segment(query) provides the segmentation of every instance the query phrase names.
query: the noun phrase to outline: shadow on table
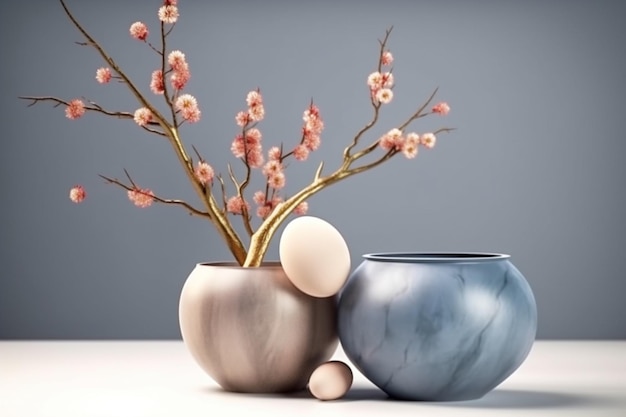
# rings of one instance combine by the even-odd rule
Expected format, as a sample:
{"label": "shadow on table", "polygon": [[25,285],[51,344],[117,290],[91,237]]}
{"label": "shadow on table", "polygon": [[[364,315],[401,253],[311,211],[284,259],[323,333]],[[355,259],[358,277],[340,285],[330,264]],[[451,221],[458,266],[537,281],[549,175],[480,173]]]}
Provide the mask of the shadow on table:
{"label": "shadow on table", "polygon": [[[582,407],[606,403],[606,399],[602,399],[593,396],[569,393],[507,389],[497,389],[476,400],[466,401],[436,402],[418,401],[412,402],[421,405],[430,405],[440,407],[476,408],[495,409],[538,409],[553,408]],[[393,402],[411,403],[411,401],[400,401],[390,398],[382,391],[372,388],[353,388],[344,397],[343,401],[374,400],[383,400]]]}
{"label": "shadow on table", "polygon": [[[341,399],[332,402],[371,401],[385,401],[391,403],[401,403],[405,405],[413,404],[423,406],[488,409],[536,409],[559,408],[583,408],[600,404],[607,404],[608,398],[602,398],[581,394],[557,392],[510,389],[495,389],[480,399],[468,401],[435,402],[421,401],[405,401],[392,399],[379,389],[371,387],[352,387],[350,391]],[[273,399],[303,399],[310,400],[314,398],[307,390],[283,394],[247,394],[227,392],[217,387],[203,388],[203,391],[224,396]]]}
{"label": "shadow on table", "polygon": [[453,407],[472,408],[494,408],[523,409],[564,408],[569,407],[583,408],[586,406],[596,405],[604,400],[588,395],[569,393],[526,390],[502,389],[497,389],[487,394],[480,399],[469,401],[464,401],[445,403],[434,403],[438,405],[444,405]]}

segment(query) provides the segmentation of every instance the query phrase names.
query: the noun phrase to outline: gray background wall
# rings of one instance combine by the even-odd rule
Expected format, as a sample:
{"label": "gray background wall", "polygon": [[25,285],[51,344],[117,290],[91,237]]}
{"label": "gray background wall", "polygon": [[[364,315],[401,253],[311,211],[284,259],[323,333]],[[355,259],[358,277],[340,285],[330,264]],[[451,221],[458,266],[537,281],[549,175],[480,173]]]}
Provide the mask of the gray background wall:
{"label": "gray background wall", "polygon": [[[304,164],[293,163],[287,174],[290,193],[306,183],[322,158],[334,168],[345,145],[370,116],[364,79],[374,69],[378,39],[389,25],[395,25],[390,46],[395,55],[396,95],[371,139],[402,121],[436,87],[453,108],[447,119],[428,119],[414,128],[423,132],[444,123],[460,129],[440,139],[437,148],[410,162],[401,158],[321,192],[310,201],[310,213],[330,221],[344,233],[356,266],[362,253],[377,251],[496,251],[508,253],[534,289],[539,309],[539,338],[626,338],[626,280],[623,263],[626,241],[624,183],[626,146],[623,118],[625,99],[624,7],[617,1],[278,1],[180,1],[181,18],[169,43],[187,53],[193,77],[188,90],[198,97],[204,115],[200,124],[183,128],[185,142],[196,145],[221,172],[233,160],[228,149],[236,128],[232,117],[243,105],[246,92],[260,86],[265,96],[267,119],[261,124],[266,144],[295,143],[303,110],[312,96],[322,110],[326,125],[321,149]],[[197,201],[167,143],[142,131],[132,122],[116,121],[92,113],[74,123],[64,118],[63,109],[44,104],[29,108],[17,95],[86,96],[109,108],[132,111],[138,106],[120,84],[98,85],[93,76],[102,63],[93,50],[73,44],[81,38],[54,1],[23,0],[0,15],[2,148],[0,154],[2,200],[0,270],[0,339],[178,338],[177,301],[184,280],[196,262],[232,259],[210,225],[174,207],[155,206],[143,211],[132,206],[120,189],[102,184],[97,173],[120,177],[127,167],[138,182],[168,197]],[[148,75],[156,67],[155,54],[128,36],[129,24],[144,19],[156,35],[156,1],[68,1],[75,14],[148,95]],[[79,207],[67,200],[68,189],[77,182],[85,185],[90,196]],[[277,258],[276,240],[268,258]]]}

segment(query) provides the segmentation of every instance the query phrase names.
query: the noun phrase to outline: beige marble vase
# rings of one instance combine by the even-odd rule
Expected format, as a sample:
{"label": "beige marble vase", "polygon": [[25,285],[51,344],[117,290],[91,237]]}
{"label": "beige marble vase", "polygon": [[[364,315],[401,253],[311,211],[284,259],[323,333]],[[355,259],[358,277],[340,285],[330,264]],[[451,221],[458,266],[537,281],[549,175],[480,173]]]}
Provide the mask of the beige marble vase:
{"label": "beige marble vase", "polygon": [[338,344],[336,325],[336,297],[316,298],[302,293],[291,284],[279,263],[267,263],[257,268],[245,268],[229,263],[197,264],[182,288],[179,307],[179,319],[182,336],[188,350],[200,366],[224,389],[229,391],[255,393],[270,393],[296,391],[305,388],[309,377],[317,366],[331,357]]}

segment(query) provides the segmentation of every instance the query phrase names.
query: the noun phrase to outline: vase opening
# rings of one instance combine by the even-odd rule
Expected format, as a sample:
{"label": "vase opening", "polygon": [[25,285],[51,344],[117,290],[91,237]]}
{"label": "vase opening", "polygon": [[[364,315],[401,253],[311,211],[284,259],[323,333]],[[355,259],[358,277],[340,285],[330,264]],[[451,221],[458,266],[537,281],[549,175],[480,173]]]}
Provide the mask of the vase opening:
{"label": "vase opening", "polygon": [[231,261],[227,261],[225,262],[208,262],[198,263],[197,266],[218,267],[222,267],[238,269],[257,269],[262,268],[266,269],[271,268],[282,268],[281,262],[277,261],[264,261],[260,266],[256,267],[246,267],[240,266],[237,262]]}
{"label": "vase opening", "polygon": [[372,261],[389,262],[416,263],[464,263],[485,262],[508,259],[511,256],[507,254],[495,253],[469,252],[424,252],[414,253],[410,252],[404,253],[391,253],[372,253],[363,255],[364,258]]}

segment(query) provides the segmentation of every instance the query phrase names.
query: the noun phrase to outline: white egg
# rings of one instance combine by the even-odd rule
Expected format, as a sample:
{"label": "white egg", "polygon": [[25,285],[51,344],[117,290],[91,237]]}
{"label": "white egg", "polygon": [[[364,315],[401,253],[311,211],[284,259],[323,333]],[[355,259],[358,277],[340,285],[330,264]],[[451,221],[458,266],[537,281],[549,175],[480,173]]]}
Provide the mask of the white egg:
{"label": "white egg", "polygon": [[350,255],[348,246],[338,230],[329,223],[319,218],[308,216],[302,216],[291,221],[285,228],[281,236],[279,247],[280,261],[286,274],[296,288],[309,295],[316,297],[328,297],[337,293],[345,283],[350,271]]}
{"label": "white egg", "polygon": [[338,361],[331,361],[320,365],[312,374],[309,380],[308,388],[312,395],[321,400],[335,400],[341,398],[347,393],[351,386],[353,381],[353,374],[349,366],[342,362]]}

